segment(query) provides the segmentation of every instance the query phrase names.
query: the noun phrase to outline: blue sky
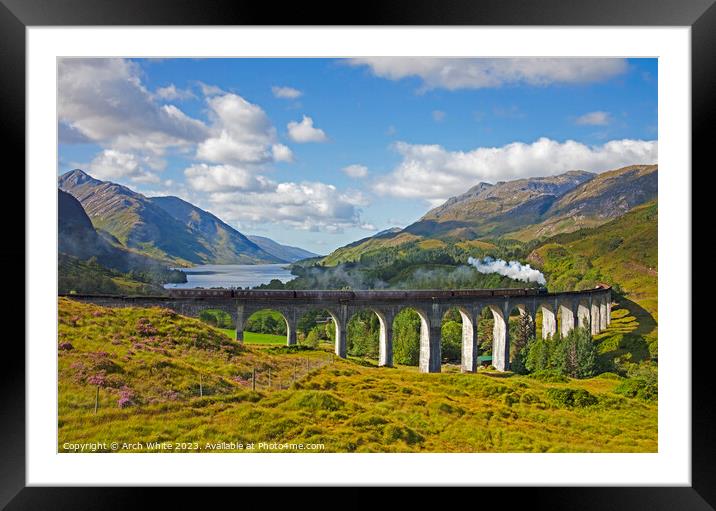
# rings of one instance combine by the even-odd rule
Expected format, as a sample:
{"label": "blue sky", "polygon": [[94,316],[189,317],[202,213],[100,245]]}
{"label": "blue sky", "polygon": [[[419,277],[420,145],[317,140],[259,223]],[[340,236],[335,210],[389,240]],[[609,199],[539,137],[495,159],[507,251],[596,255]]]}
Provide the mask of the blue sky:
{"label": "blue sky", "polygon": [[657,162],[657,59],[449,59],[377,58],[352,60],[316,59],[63,59],[58,65],[59,173],[79,167],[98,178],[118,182],[147,195],[176,195],[212,212],[245,234],[257,234],[322,253],[389,227],[408,225],[434,206],[478,183],[556,174],[576,168],[597,172],[634,164]]}

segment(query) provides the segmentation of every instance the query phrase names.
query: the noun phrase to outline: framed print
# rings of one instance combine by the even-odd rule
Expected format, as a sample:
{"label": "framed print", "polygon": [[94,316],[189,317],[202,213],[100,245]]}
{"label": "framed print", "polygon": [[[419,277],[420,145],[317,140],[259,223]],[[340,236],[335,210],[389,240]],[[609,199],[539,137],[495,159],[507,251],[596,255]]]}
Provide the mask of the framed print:
{"label": "framed print", "polygon": [[8,366],[3,404],[6,445],[1,496],[8,509],[127,505],[141,486],[480,486],[479,492],[527,486],[537,506],[709,509],[713,502],[713,410],[704,345],[692,341],[691,167],[702,162],[711,136],[715,9],[709,1],[559,5],[555,2],[371,6],[350,19],[316,24],[309,6],[302,16],[224,2],[121,4],[4,1],[2,9],[3,117],[16,180],[7,190],[26,189],[26,251],[7,249],[8,264],[25,260],[25,351],[8,341],[9,359],[27,362]]}

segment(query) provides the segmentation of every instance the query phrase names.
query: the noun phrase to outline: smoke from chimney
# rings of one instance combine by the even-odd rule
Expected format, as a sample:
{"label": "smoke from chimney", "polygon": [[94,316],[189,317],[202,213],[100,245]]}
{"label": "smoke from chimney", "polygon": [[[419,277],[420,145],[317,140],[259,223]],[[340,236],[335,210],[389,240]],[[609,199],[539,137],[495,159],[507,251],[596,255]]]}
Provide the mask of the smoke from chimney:
{"label": "smoke from chimney", "polygon": [[477,269],[478,272],[487,274],[491,273],[495,273],[515,279],[527,282],[536,282],[542,285],[546,285],[546,280],[543,274],[539,270],[531,268],[529,264],[523,265],[517,261],[512,261],[508,262],[501,259],[495,259],[489,256],[482,259],[468,258],[468,263]]}

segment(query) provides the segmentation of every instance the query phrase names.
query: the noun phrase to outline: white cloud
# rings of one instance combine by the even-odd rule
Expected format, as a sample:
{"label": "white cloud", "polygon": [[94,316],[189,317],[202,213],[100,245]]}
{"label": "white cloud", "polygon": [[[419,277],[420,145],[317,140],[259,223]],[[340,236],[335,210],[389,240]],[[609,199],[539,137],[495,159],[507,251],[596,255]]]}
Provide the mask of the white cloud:
{"label": "white cloud", "polygon": [[439,88],[451,90],[497,87],[507,84],[519,84],[538,85],[586,83],[605,80],[625,72],[627,68],[626,59],[608,58],[434,58],[412,57],[370,57],[351,59],[350,64],[357,66],[367,65],[376,76],[394,80],[410,77],[419,77],[422,81],[424,90]]}
{"label": "white cloud", "polygon": [[446,118],[446,114],[444,111],[438,110],[434,110],[432,113],[433,120],[436,122],[441,122]]}
{"label": "white cloud", "polygon": [[321,129],[313,127],[313,118],[304,115],[301,122],[290,121],[287,126],[289,138],[295,142],[299,143],[316,142],[325,142],[327,139],[325,132]]}
{"label": "white cloud", "polygon": [[115,181],[129,180],[136,183],[159,183],[160,179],[157,174],[165,169],[166,161],[148,156],[140,157],[134,154],[122,152],[111,149],[106,149],[101,152],[92,160],[88,166],[89,173],[97,179]]}
{"label": "white cloud", "polygon": [[368,169],[365,165],[354,164],[345,167],[341,170],[348,176],[354,178],[362,178],[366,177],[368,173]]}
{"label": "white cloud", "polygon": [[58,116],[60,122],[70,127],[72,131],[96,143],[122,151],[134,150],[162,154],[168,147],[183,146],[197,142],[206,136],[206,127],[201,121],[191,118],[172,105],[157,105],[153,96],[141,83],[139,66],[127,60],[110,58],[94,59],[65,58],[58,61]]}
{"label": "white cloud", "polygon": [[274,188],[275,184],[263,176],[254,174],[251,170],[230,165],[217,165],[211,166],[203,163],[190,166],[184,170],[184,174],[190,187],[195,190],[201,192],[208,192],[253,191],[268,190]]}
{"label": "white cloud", "polygon": [[274,144],[272,147],[272,153],[274,161],[281,162],[293,162],[293,154],[290,148],[282,144]]}
{"label": "white cloud", "polygon": [[608,112],[600,111],[593,111],[595,112],[590,112],[578,117],[575,121],[578,125],[604,126],[609,124],[611,120],[611,116]]}
{"label": "white cloud", "polygon": [[200,88],[203,95],[207,97],[216,95],[225,94],[225,91],[219,87],[214,85],[204,83],[199,80],[198,84]]}
{"label": "white cloud", "polygon": [[276,131],[265,112],[258,106],[249,102],[237,94],[229,93],[222,95],[218,95],[207,98],[212,124],[210,137],[199,144],[197,148],[197,158],[216,163],[223,163],[244,164],[249,163],[258,164],[272,161],[276,152],[280,158],[287,158],[286,148],[279,147],[274,150],[277,138]]}
{"label": "white cloud", "polygon": [[360,218],[361,208],[369,203],[361,192],[353,190],[340,191],[333,185],[317,182],[284,182],[277,184],[273,183],[266,190],[250,192],[218,191],[209,195],[209,208],[218,216],[228,222],[242,226],[251,226],[264,223],[279,223],[294,229],[337,233],[349,228],[361,228],[372,230],[373,226],[365,223]]}
{"label": "white cloud", "polygon": [[174,84],[170,84],[170,85],[156,89],[155,94],[158,98],[165,100],[184,100],[194,98],[196,97],[192,91],[187,89],[178,89]]}
{"label": "white cloud", "polygon": [[285,99],[295,99],[302,96],[302,92],[294,88],[286,86],[273,86],[272,89],[273,94],[276,98]]}
{"label": "white cloud", "polygon": [[450,197],[462,193],[471,186],[481,181],[492,182],[522,178],[553,175],[576,169],[599,172],[634,164],[649,164],[657,162],[658,150],[657,141],[629,140],[613,140],[602,145],[590,146],[571,140],[559,142],[543,137],[530,144],[516,142],[500,147],[482,147],[469,151],[449,151],[439,145],[414,145],[399,141],[393,146],[403,159],[393,171],[375,182],[374,189],[378,194],[409,198],[422,198],[435,206]]}

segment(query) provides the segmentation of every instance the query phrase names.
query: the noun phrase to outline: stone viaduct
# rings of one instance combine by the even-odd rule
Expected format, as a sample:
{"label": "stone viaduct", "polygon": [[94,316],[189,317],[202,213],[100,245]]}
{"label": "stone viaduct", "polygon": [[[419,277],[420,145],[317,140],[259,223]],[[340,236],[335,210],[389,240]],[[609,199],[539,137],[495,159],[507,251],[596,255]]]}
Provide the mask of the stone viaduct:
{"label": "stone viaduct", "polygon": [[545,338],[556,333],[559,319],[561,334],[565,335],[576,326],[590,328],[592,335],[601,332],[610,324],[611,304],[611,287],[602,285],[593,289],[572,292],[550,293],[536,289],[429,290],[302,291],[175,289],[167,296],[63,295],[73,299],[113,307],[164,307],[186,316],[198,317],[202,310],[219,309],[229,313],[236,326],[236,340],[242,342],[246,322],[253,313],[267,309],[279,311],[287,323],[287,345],[296,344],[296,329],[298,320],[309,311],[324,310],[332,317],[335,328],[335,353],[340,357],[346,358],[347,325],[352,316],[360,311],[368,310],[376,314],[380,324],[379,351],[379,366],[393,366],[393,319],[403,308],[412,308],[421,318],[419,368],[421,372],[441,372],[441,327],[444,314],[451,309],[458,309],[462,319],[462,372],[474,372],[477,367],[478,345],[477,325],[481,312],[486,308],[490,310],[494,319],[493,340],[493,365],[502,372],[509,369],[510,340],[508,322],[512,311],[530,315],[533,321],[539,309],[542,313],[542,336]]}

